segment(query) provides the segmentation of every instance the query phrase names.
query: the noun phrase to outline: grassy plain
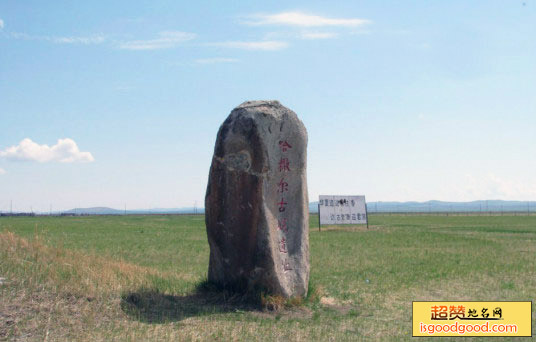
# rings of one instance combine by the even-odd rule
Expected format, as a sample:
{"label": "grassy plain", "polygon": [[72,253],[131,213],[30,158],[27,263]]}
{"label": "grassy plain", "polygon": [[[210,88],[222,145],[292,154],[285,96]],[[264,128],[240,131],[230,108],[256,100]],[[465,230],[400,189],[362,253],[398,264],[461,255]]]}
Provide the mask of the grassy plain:
{"label": "grassy plain", "polygon": [[[536,216],[371,216],[370,230],[363,227],[325,227],[318,233],[316,216],[312,215],[310,235],[312,296],[304,304],[275,312],[252,308],[223,293],[198,291],[199,284],[206,278],[208,255],[204,216],[183,216],[23,217],[0,217],[0,278],[5,278],[0,286],[0,340],[57,341],[137,341],[141,340],[166,341],[340,341],[411,340],[411,301],[417,300],[533,300],[536,296]],[[485,338],[464,338],[464,341],[481,341]],[[492,338],[496,341],[527,339]]]}

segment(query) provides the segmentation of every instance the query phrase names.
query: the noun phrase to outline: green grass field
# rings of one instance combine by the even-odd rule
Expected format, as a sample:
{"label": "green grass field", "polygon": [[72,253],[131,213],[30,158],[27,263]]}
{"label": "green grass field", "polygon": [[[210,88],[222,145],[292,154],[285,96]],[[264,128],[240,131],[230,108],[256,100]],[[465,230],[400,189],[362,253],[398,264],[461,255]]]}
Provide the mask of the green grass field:
{"label": "green grass field", "polygon": [[[415,300],[533,300],[536,296],[536,216],[371,216],[370,230],[363,227],[323,227],[322,233],[317,230],[317,217],[312,215],[310,236],[312,296],[301,305],[294,305],[275,312],[251,308],[225,293],[198,292],[197,287],[206,277],[209,253],[203,216],[141,216],[0,218],[0,277],[5,278],[0,286],[0,340],[57,341],[136,341],[140,340],[163,341],[358,341],[411,340],[411,303]],[[493,338],[493,341],[513,340],[531,340],[531,338]],[[463,341],[482,341],[486,338],[462,338]],[[533,311],[533,335],[536,330]],[[448,342],[461,339],[442,338]]]}

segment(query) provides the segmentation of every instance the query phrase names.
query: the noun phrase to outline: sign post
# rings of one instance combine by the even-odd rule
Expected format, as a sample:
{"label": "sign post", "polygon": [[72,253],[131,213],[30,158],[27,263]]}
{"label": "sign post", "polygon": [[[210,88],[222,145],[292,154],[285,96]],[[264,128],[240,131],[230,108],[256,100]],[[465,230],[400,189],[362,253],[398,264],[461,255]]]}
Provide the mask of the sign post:
{"label": "sign post", "polygon": [[365,196],[363,196],[363,199],[365,203],[365,214],[367,219],[366,220],[367,229],[369,229],[368,212],[368,205],[367,207]]}
{"label": "sign post", "polygon": [[366,224],[368,229],[368,213],[366,203],[365,196],[354,196],[332,195],[320,195],[319,198],[318,210],[319,214],[319,232],[320,230],[320,225],[325,224],[335,225],[340,224]]}
{"label": "sign post", "polygon": [[318,227],[320,233],[321,230],[320,215],[320,204],[318,204],[318,221],[319,219]]}

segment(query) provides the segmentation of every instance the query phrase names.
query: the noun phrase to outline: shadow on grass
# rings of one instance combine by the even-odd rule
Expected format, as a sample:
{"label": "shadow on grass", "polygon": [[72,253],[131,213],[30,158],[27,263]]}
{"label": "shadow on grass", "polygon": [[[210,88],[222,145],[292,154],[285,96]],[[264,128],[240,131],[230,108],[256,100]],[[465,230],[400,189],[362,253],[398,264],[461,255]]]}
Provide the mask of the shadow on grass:
{"label": "shadow on grass", "polygon": [[148,289],[140,289],[139,291],[122,294],[121,307],[124,312],[132,318],[147,323],[163,323],[183,320],[190,317],[207,315],[211,314],[240,311],[252,311],[260,309],[259,302],[255,296],[247,296],[227,290],[218,288],[207,282],[203,282],[197,286],[196,292],[190,295],[182,296],[163,294],[156,290]]}

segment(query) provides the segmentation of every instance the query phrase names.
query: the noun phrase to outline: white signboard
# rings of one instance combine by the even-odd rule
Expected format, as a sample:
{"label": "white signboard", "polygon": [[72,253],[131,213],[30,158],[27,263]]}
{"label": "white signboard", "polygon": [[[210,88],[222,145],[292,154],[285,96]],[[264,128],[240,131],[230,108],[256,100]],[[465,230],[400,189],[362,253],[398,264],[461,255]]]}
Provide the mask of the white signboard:
{"label": "white signboard", "polygon": [[341,196],[319,195],[319,208],[320,224],[334,225],[337,224],[367,224],[367,214],[365,196]]}

